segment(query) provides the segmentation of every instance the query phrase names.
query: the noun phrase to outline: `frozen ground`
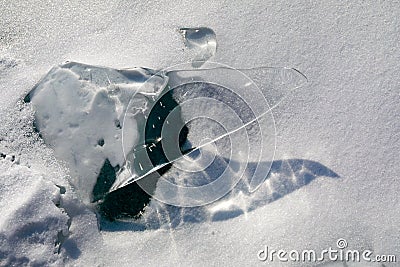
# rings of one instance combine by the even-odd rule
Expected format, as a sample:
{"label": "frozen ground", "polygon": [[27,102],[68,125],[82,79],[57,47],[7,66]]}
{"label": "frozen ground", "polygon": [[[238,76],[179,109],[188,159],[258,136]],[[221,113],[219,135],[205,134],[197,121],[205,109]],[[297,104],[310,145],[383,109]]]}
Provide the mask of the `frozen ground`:
{"label": "frozen ground", "polygon": [[[400,104],[400,8],[398,3],[354,3],[283,1],[278,3],[182,2],[146,2],[130,3],[126,1],[107,3],[100,1],[0,1],[0,95],[1,118],[0,133],[0,264],[103,266],[239,265],[308,266],[313,264],[260,262],[256,253],[267,246],[273,249],[314,249],[318,251],[334,246],[339,238],[346,238],[350,249],[371,250],[376,254],[394,254],[400,257],[400,200],[399,196]],[[105,223],[99,232],[96,216],[78,200],[67,180],[68,171],[31,130],[32,115],[31,106],[18,103],[50,68],[67,60],[117,68],[141,66],[157,69],[188,61],[192,55],[185,50],[178,28],[204,26],[212,28],[217,36],[218,48],[214,61],[240,68],[265,65],[295,67],[307,75],[309,84],[291,95],[274,110],[278,134],[275,169],[279,175],[277,189],[284,180],[286,188],[276,197],[268,191],[253,198],[240,191],[230,203],[216,203],[208,210],[191,210],[186,217],[182,210],[161,209],[159,221],[147,229],[129,222]],[[296,166],[307,166],[314,175],[307,183],[288,183],[286,179],[293,175],[284,160],[296,171]],[[399,263],[366,263],[358,264],[347,263],[347,266],[395,266]],[[155,215],[157,203],[151,203],[145,213],[145,219]],[[342,262],[325,266],[345,266]],[[334,178],[328,169],[340,176]],[[226,209],[230,212],[212,213]],[[295,173],[295,177],[305,177]]]}

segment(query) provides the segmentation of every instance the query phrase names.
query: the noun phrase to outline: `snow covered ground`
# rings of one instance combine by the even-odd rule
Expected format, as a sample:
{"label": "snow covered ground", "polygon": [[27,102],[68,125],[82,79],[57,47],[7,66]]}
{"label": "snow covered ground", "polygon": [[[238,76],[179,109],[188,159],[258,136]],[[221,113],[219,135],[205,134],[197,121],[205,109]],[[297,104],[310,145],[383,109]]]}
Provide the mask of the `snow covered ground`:
{"label": "snow covered ground", "polygon": [[[329,266],[398,266],[398,263],[325,263],[262,261],[258,260],[258,252],[267,246],[272,249],[321,251],[330,247],[337,248],[337,239],[346,239],[349,249],[370,250],[376,255],[395,255],[400,262],[400,199],[399,195],[400,107],[400,7],[398,3],[383,1],[379,3],[365,2],[341,3],[334,1],[293,1],[237,3],[209,1],[195,2],[174,2],[84,1],[4,1],[0,1],[0,79],[0,265],[31,266],[55,265],[98,266],[202,266],[206,265]],[[185,48],[179,28],[207,26],[214,30],[219,44],[213,61],[239,68],[259,66],[287,66],[301,70],[308,78],[309,84],[291,94],[273,111],[277,130],[277,148],[270,178],[254,196],[239,186],[229,197],[206,208],[184,209],[165,207],[154,201],[146,208],[143,218],[151,222],[147,228],[140,222],[98,222],[95,214],[80,201],[75,190],[68,182],[70,173],[64,163],[56,159],[56,153],[43,142],[32,129],[33,107],[20,101],[51,68],[67,60],[113,68],[142,67],[160,69],[191,60],[194,56]],[[307,177],[301,170],[312,174]]]}

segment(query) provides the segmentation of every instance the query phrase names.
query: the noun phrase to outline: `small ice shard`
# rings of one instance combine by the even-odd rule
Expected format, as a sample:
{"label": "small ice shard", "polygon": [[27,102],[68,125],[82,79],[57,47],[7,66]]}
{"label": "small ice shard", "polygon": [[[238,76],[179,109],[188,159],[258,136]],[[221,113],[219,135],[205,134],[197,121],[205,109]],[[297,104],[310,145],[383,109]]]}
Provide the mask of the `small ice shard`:
{"label": "small ice shard", "polygon": [[182,35],[184,39],[184,43],[186,47],[195,51],[195,55],[192,64],[193,67],[198,68],[202,66],[205,62],[215,55],[217,48],[217,41],[215,32],[211,29],[206,27],[201,27],[197,28],[180,28],[179,30]]}

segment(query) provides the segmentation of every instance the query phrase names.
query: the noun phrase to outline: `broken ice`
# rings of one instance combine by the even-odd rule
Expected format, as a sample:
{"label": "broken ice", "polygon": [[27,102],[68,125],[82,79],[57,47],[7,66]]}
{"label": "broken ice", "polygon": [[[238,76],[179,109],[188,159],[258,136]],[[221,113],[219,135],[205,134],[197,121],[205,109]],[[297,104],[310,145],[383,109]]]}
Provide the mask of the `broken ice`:
{"label": "broken ice", "polygon": [[[206,195],[200,192],[188,196],[182,191],[170,190],[165,187],[167,180],[160,181],[156,171],[163,175],[174,163],[177,176],[196,179],[199,175],[179,175],[181,171],[193,172],[195,165],[187,163],[183,154],[193,151],[189,156],[196,154],[206,155],[215,144],[218,148],[216,152],[219,159],[229,155],[225,141],[229,137],[237,150],[232,160],[238,164],[231,169],[239,175],[232,175],[227,184],[222,183],[218,187],[228,191],[240,177],[240,171],[245,168],[246,161],[270,160],[273,155],[274,125],[271,110],[292,90],[304,84],[305,78],[294,69],[265,67],[236,70],[214,63],[205,63],[200,70],[190,64],[183,64],[159,72],[143,68],[137,68],[120,70],[69,62],[52,69],[25,98],[25,102],[31,102],[35,110],[35,127],[45,142],[54,149],[57,157],[69,166],[71,174],[71,182],[85,203],[102,200],[104,212],[109,214],[120,208],[122,214],[137,214],[150,199],[143,190],[168,204],[179,205],[180,196],[193,199],[193,204],[215,200],[215,196],[208,194],[209,199],[203,200]],[[256,189],[266,176],[268,169],[261,168],[251,183],[251,189]],[[200,113],[224,123],[225,129],[207,120],[194,120]],[[246,160],[242,153],[252,150],[251,158]],[[229,114],[220,109],[227,106],[234,114]],[[170,199],[162,199],[166,192]],[[203,184],[204,181],[197,180],[195,184]],[[204,102],[195,102],[206,97]],[[186,180],[185,185],[194,183]],[[242,146],[249,143],[248,147]]]}

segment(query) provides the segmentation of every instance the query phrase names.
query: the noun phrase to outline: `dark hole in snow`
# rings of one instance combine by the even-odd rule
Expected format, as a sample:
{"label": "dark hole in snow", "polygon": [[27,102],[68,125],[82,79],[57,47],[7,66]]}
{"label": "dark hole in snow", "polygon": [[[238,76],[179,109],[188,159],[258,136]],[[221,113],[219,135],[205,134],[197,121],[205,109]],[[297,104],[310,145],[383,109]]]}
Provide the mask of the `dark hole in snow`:
{"label": "dark hole in snow", "polygon": [[99,139],[97,143],[99,146],[104,146],[105,143],[103,138],[101,139]]}
{"label": "dark hole in snow", "polygon": [[114,122],[116,127],[119,129],[121,129],[122,128],[119,120],[117,118]]}
{"label": "dark hole in snow", "polygon": [[59,189],[60,190],[60,194],[65,194],[66,192],[66,188],[65,187],[60,185],[56,185]]}
{"label": "dark hole in snow", "polygon": [[115,181],[116,177],[117,178],[116,174],[119,170],[119,166],[113,167],[108,159],[106,159],[104,163],[102,168],[101,168],[99,176],[97,177],[97,181],[93,189],[93,193],[92,202],[98,201],[98,200],[102,199],[111,187]]}
{"label": "dark hole in snow", "polygon": [[101,170],[96,183],[93,190],[93,202],[97,201],[103,198],[104,196],[109,190],[116,179],[116,174],[119,169],[119,166],[115,167],[113,167],[108,159],[106,159]]}

